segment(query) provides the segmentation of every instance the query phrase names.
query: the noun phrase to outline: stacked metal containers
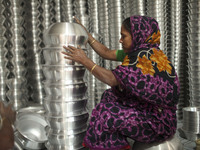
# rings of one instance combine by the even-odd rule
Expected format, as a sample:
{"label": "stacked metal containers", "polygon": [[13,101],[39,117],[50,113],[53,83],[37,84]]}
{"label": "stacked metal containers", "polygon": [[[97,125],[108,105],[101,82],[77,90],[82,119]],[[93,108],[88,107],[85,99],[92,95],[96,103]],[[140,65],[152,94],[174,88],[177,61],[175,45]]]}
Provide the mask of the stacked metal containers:
{"label": "stacked metal containers", "polygon": [[26,81],[25,77],[27,70],[25,66],[25,62],[26,62],[24,57],[25,49],[23,46],[24,42],[23,33],[24,35],[24,28],[22,27],[24,20],[22,16],[21,15],[23,14],[23,10],[21,6],[22,2],[22,0],[16,1],[18,0],[15,0],[11,1],[3,1],[3,3],[5,7],[5,14],[9,16],[7,16],[7,21],[4,22],[5,27],[6,25],[6,30],[4,35],[7,39],[7,42],[5,46],[6,47],[8,51],[7,56],[8,60],[7,65],[6,65],[9,70],[8,80],[6,82],[9,89],[6,93],[6,95],[9,100],[13,105],[14,109],[17,110],[20,108],[25,107],[27,103],[27,94]]}
{"label": "stacked metal containers", "polygon": [[147,16],[155,18],[158,22],[160,29],[161,36],[160,43],[160,47],[167,55],[169,46],[168,40],[169,42],[168,38],[170,38],[168,30],[168,13],[167,9],[170,7],[167,7],[169,1],[165,0],[147,0],[146,4],[147,6]]}
{"label": "stacked metal containers", "polygon": [[44,36],[45,48],[43,49],[43,53],[45,61],[45,65],[42,65],[44,75],[46,79],[43,83],[46,95],[44,99],[44,107],[46,112],[45,116],[49,126],[47,130],[48,143],[46,143],[46,148],[53,150],[65,149],[76,150],[82,148],[82,143],[85,133],[87,126],[88,114],[86,110],[86,102],[87,104],[86,92],[87,86],[83,79],[85,71],[85,67],[70,60],[64,59],[64,55],[61,53],[64,49],[63,50],[63,45],[71,45],[76,47],[80,45],[82,49],[86,50],[85,45],[87,41],[88,37],[86,31],[79,25],[75,23],[66,23],[56,23],[51,25],[46,31]]}
{"label": "stacked metal containers", "polygon": [[200,100],[199,102],[200,96],[200,43],[199,45],[200,37],[200,1],[193,0],[189,0],[188,4],[189,8],[188,21],[188,25],[189,29],[188,34],[188,50],[189,58],[188,56],[189,75],[189,82],[190,100],[190,104],[193,106],[200,106]]}
{"label": "stacked metal containers", "polygon": [[[120,43],[119,44],[119,40],[121,36],[121,34],[120,34],[122,22],[124,18],[123,17],[123,9],[122,5],[123,1],[121,0],[108,0],[108,5],[109,17],[108,17],[110,24],[108,25],[110,25],[109,29],[110,41],[110,49],[115,49],[119,50],[120,48],[122,51],[122,47]],[[114,62],[113,61],[111,68],[112,69],[117,68],[115,67],[119,65],[122,63]]]}
{"label": "stacked metal containers", "polygon": [[186,61],[188,57],[187,42],[184,41],[187,41],[187,16],[188,8],[187,3],[182,3],[182,0],[171,0],[171,39],[172,43],[170,51],[170,56],[172,64],[173,63],[178,75],[180,83],[180,94],[179,101],[178,105],[177,116],[179,120],[183,119],[183,115],[182,111],[183,107],[188,106],[189,93],[188,80],[188,62]]}

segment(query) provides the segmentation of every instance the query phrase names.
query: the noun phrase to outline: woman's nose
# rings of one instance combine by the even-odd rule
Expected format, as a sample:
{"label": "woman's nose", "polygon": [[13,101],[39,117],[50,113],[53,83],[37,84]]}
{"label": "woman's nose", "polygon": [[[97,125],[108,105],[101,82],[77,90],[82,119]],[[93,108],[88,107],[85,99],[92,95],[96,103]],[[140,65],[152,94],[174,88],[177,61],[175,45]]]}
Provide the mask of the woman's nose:
{"label": "woman's nose", "polygon": [[121,37],[119,40],[119,43],[122,43]]}

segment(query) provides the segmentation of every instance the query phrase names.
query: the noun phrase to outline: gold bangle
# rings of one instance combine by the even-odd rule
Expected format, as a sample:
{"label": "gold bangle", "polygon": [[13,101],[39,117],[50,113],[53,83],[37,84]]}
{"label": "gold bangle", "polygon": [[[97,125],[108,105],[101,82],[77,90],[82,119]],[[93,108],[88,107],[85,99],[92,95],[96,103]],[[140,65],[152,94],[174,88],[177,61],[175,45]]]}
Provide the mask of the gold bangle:
{"label": "gold bangle", "polygon": [[94,39],[91,43],[90,41],[90,45],[91,45],[97,40]]}
{"label": "gold bangle", "polygon": [[90,72],[92,73],[92,72],[95,68],[97,65],[96,63],[92,68]]}

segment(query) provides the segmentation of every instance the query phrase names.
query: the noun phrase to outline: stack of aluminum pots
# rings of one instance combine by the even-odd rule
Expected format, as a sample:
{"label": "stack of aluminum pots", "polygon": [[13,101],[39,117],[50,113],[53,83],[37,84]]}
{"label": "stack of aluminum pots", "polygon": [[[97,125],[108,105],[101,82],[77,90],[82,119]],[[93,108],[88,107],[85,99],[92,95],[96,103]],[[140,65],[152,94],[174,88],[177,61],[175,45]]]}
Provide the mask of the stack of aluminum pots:
{"label": "stack of aluminum pots", "polygon": [[180,121],[181,120],[183,119],[183,115],[182,111],[184,107],[188,106],[189,93],[188,74],[188,62],[186,61],[188,57],[187,42],[184,41],[187,41],[187,16],[188,8],[187,3],[183,3],[182,0],[171,0],[171,39],[172,43],[170,52],[167,54],[170,55],[171,61],[175,68],[177,72],[179,78],[180,84],[180,92],[179,101],[177,109],[177,117]]}
{"label": "stack of aluminum pots", "polygon": [[79,18],[80,22],[88,29],[89,25],[87,9],[87,0],[74,0],[73,3],[74,9],[74,13],[77,18]]}
{"label": "stack of aluminum pots", "polygon": [[[8,18],[7,16],[1,15],[0,16],[1,23],[0,34],[1,34],[0,37],[0,99],[3,101],[7,100],[6,99],[6,82],[5,82],[7,78],[7,76],[9,72],[9,71],[6,66],[8,59],[7,61],[6,55],[8,51],[6,48],[6,39],[4,35],[5,35],[6,27],[8,26],[4,26],[7,24],[5,23]],[[0,8],[2,12],[5,12],[7,7],[2,5],[0,5]]]}
{"label": "stack of aluminum pots", "polygon": [[[108,3],[109,16],[110,28],[109,32],[110,38],[110,49],[115,49],[119,50],[120,48],[122,51],[122,47],[120,43],[119,44],[119,40],[121,37],[121,33],[120,35],[121,29],[121,27],[123,19],[122,4],[122,0],[109,0]],[[117,62],[113,62],[112,65],[111,69],[113,69],[117,67],[117,66],[121,64],[122,63]]]}
{"label": "stack of aluminum pots", "polygon": [[200,106],[200,41],[200,1],[193,0],[189,0],[188,5],[189,7],[188,24],[189,29],[188,34],[188,52],[189,56],[188,60],[189,72],[189,82],[190,100],[190,104],[193,106]]}
{"label": "stack of aluminum pots", "polygon": [[64,22],[73,22],[73,16],[72,18],[73,14],[73,0],[62,0],[60,1],[61,5],[60,3],[61,11],[61,21]]}
{"label": "stack of aluminum pots", "polygon": [[9,54],[9,60],[7,64],[7,66],[10,71],[8,78],[9,80],[6,81],[9,89],[6,93],[7,98],[9,99],[10,103],[13,103],[13,106],[15,110],[19,110],[18,109],[26,106],[27,102],[27,96],[26,81],[25,77],[27,70],[25,66],[25,57],[24,59],[25,48],[23,47],[24,41],[24,39],[22,35],[24,34],[24,28],[22,27],[24,20],[24,18],[20,15],[24,14],[21,6],[22,0],[16,1],[18,0],[14,0],[12,1],[4,1],[5,6],[10,8],[9,10],[7,7],[7,15],[11,16],[13,17],[10,17],[7,23],[7,30],[5,33],[5,35],[7,39],[7,46],[8,50],[7,57]]}
{"label": "stack of aluminum pots", "polygon": [[[26,77],[27,79],[27,83],[29,95],[29,100],[33,102],[35,102],[41,104],[43,103],[44,92],[41,81],[42,81],[44,77],[42,73],[41,60],[42,62],[41,56],[39,52],[44,47],[43,38],[42,40],[43,31],[44,27],[42,23],[43,18],[41,12],[43,10],[41,1],[37,1],[31,0],[31,3],[27,1],[24,2],[25,8],[25,23],[24,25],[26,29],[25,35],[26,41],[26,49],[27,73]],[[40,18],[39,20],[37,19]]]}
{"label": "stack of aluminum pots", "polygon": [[123,12],[124,10],[124,16],[125,18],[135,15],[142,15],[142,16],[146,15],[145,6],[146,5],[145,2],[147,1],[143,0],[133,0],[135,1],[129,0],[124,0],[124,7]]}
{"label": "stack of aluminum pots", "polygon": [[46,112],[45,116],[48,123],[47,133],[48,141],[46,144],[46,147],[51,150],[60,150],[58,149],[67,150],[74,150],[83,149],[82,144],[85,134],[87,126],[88,114],[86,110],[87,99],[85,94],[87,89],[86,84],[83,79],[85,71],[85,67],[77,63],[70,60],[64,59],[64,55],[60,52],[64,51],[63,45],[71,45],[76,47],[80,45],[82,49],[86,50],[85,45],[87,41],[88,37],[86,31],[79,25],[75,23],[67,23],[56,23],[51,25],[47,30],[44,37],[45,47],[43,51],[45,62],[42,66],[44,75],[46,79],[43,83],[46,95],[44,99],[44,107]]}
{"label": "stack of aluminum pots", "polygon": [[[107,87],[108,86],[96,78],[90,73],[88,75],[88,81],[89,85],[93,85],[87,88],[89,92],[88,92],[90,100],[90,104],[94,104],[90,106],[90,111],[91,113],[91,109],[100,101],[102,94],[105,90]],[[88,1],[89,23],[89,30],[93,37],[101,43],[102,43],[102,37],[99,32],[100,32],[99,25],[99,20],[95,18],[98,18],[98,1],[96,0],[90,0],[92,1]],[[90,46],[89,49],[89,57],[97,64],[102,67],[104,66],[104,62],[103,58],[96,53]]]}
{"label": "stack of aluminum pots", "polygon": [[159,25],[160,29],[161,36],[160,43],[160,47],[165,53],[166,55],[168,51],[167,50],[169,45],[168,40],[169,35],[167,23],[168,23],[168,21],[170,22],[167,17],[168,17],[167,12],[168,12],[167,9],[167,5],[168,1],[164,0],[147,0],[146,4],[147,6],[147,16],[152,17],[156,19]]}

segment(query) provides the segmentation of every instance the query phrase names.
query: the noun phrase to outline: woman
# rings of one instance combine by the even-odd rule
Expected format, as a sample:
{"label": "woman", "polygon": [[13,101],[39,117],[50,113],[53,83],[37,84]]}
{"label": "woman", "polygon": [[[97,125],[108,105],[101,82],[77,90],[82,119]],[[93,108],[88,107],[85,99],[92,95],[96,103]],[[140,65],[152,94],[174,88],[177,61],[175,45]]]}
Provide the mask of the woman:
{"label": "woman", "polygon": [[0,149],[4,150],[8,150],[13,148],[14,144],[14,134],[13,127],[12,127],[15,121],[16,116],[16,112],[12,110],[12,105],[5,106],[3,102],[1,100],[0,103]]}
{"label": "woman", "polygon": [[[99,55],[105,59],[122,61],[123,63],[111,71],[101,67],[95,64],[85,55],[84,51],[79,48],[71,47],[64,47],[68,52],[62,52],[66,55],[65,58],[68,59],[73,60],[84,65],[96,77],[103,82],[111,86],[111,89],[106,90],[103,94],[100,103],[93,109],[89,125],[84,140],[84,145],[93,150],[114,150],[129,149],[130,147],[127,141],[127,137],[128,137],[136,141],[148,143],[154,142],[163,141],[175,135],[177,122],[176,119],[176,104],[178,103],[179,91],[179,83],[178,78],[172,65],[165,54],[159,49],[160,39],[160,34],[158,24],[156,20],[150,17],[140,16],[132,16],[123,21],[121,29],[121,38],[119,42],[122,44],[123,50],[110,50],[96,40],[88,32],[89,38],[89,44]],[[77,20],[79,24],[81,23]]]}

